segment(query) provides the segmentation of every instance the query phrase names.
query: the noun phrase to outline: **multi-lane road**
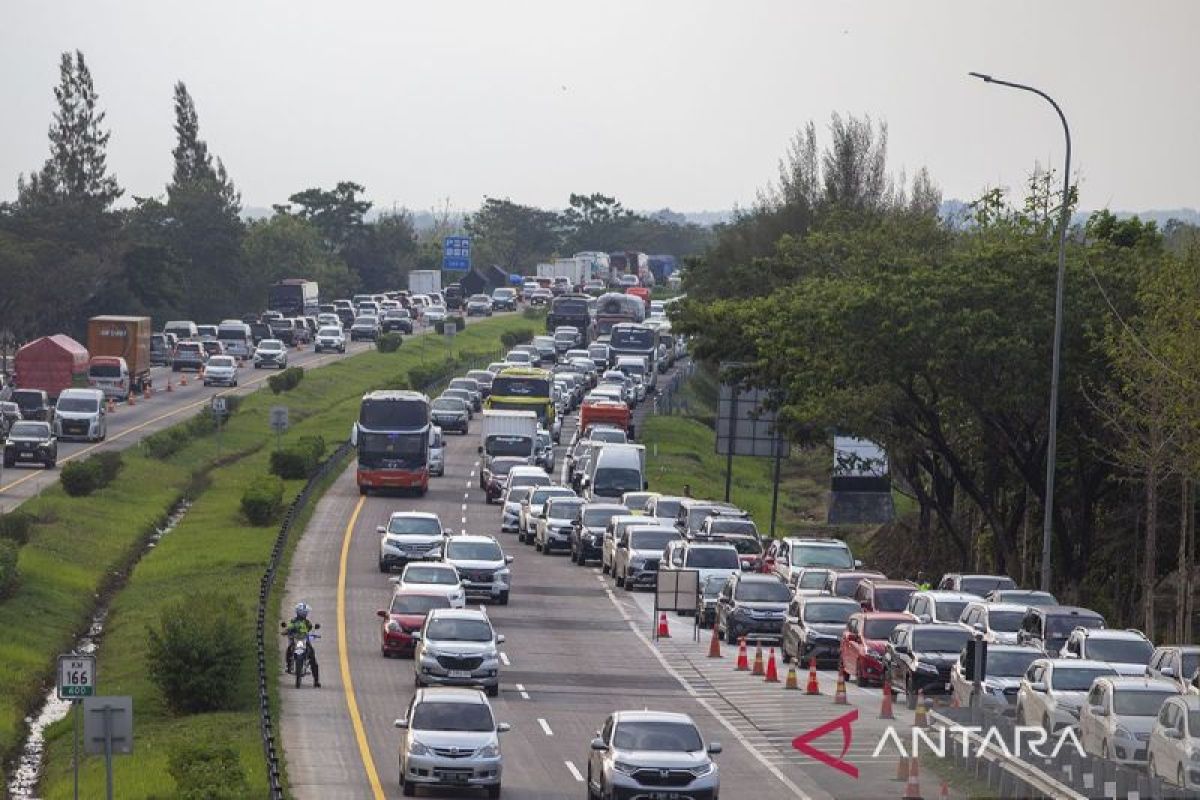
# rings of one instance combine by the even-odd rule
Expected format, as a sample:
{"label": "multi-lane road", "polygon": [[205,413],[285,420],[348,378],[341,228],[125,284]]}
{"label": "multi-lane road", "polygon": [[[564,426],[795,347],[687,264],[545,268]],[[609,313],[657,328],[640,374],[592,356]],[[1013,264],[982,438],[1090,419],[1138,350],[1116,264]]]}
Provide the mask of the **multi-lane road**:
{"label": "multi-lane road", "polygon": [[[492,701],[498,720],[513,724],[503,737],[505,797],[533,800],[584,796],[589,740],[613,710],[646,708],[688,712],[708,739],[720,741],[723,799],[901,797],[906,784],[895,781],[897,758],[870,756],[886,722],[878,721],[879,693],[851,687],[848,706],[833,705],[833,673],[821,674],[823,696],[811,697],[733,670],[735,654],[727,649],[722,660],[707,659],[708,633],[693,643],[690,618],[671,617],[672,638],[655,643],[651,638],[651,595],[618,590],[593,566],[577,567],[563,555],[545,556],[517,543],[514,534],[499,534],[499,507],[485,504],[478,483],[477,437],[449,437],[445,477],[434,479],[425,498],[358,496],[352,467],[342,474],[320,503],[294,555],[283,608],[305,600],[322,626],[319,648],[323,689],[296,688],[281,678],[283,710],[280,724],[290,784],[296,798],[398,798],[398,733],[393,726],[414,692],[411,659],[384,659],[380,654],[377,610],[387,605],[393,586],[377,569],[378,527],[396,510],[434,511],[451,531],[496,534],[504,550],[515,557],[510,605],[485,607],[499,633],[504,634],[500,696]],[[815,746],[855,765],[857,778],[792,749],[793,737],[857,710],[845,750],[839,729],[816,741]],[[912,716],[898,708],[895,712],[906,732]],[[925,779],[930,795],[938,788]]]}

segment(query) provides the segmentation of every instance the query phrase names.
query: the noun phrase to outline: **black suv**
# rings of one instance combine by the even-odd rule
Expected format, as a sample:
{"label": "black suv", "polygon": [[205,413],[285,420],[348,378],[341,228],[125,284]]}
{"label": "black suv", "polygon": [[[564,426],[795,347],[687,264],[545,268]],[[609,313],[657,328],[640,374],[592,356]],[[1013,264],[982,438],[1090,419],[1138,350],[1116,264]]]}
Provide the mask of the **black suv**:
{"label": "black suv", "polygon": [[793,658],[803,665],[815,658],[818,663],[837,663],[840,658],[841,636],[851,616],[861,610],[858,604],[852,599],[823,595],[795,598],[788,608],[783,628],[783,637],[781,645],[782,660],[786,663]]}
{"label": "black suv", "polygon": [[916,709],[919,691],[925,694],[947,694],[950,690],[950,672],[971,634],[965,627],[938,623],[920,624],[903,623],[897,626],[889,636],[883,658],[884,675],[894,692],[904,692],[909,710]]}
{"label": "black suv", "polygon": [[715,620],[718,631],[723,631],[727,642],[735,642],[744,636],[748,639],[763,641],[781,641],[785,616],[790,598],[790,592],[786,584],[775,575],[740,573],[730,577],[718,597]]}
{"label": "black suv", "polygon": [[413,323],[409,310],[400,308],[402,309],[390,309],[384,312],[381,322],[381,331],[385,333],[397,331],[407,334],[413,334]]}
{"label": "black suv", "polygon": [[454,283],[447,286],[443,292],[446,308],[449,310],[455,310],[461,308],[464,297],[462,285],[458,283]]}
{"label": "black suv", "polygon": [[17,389],[12,392],[11,401],[17,404],[24,420],[42,421],[50,423],[53,428],[54,416],[54,409],[46,392],[42,390],[30,389]]}
{"label": "black suv", "polygon": [[1057,658],[1070,635],[1076,627],[1099,629],[1106,627],[1105,620],[1099,613],[1085,608],[1069,606],[1028,607],[1017,635],[1019,644],[1033,645],[1040,648],[1051,658]]}
{"label": "black suv", "polygon": [[5,437],[3,451],[3,465],[9,469],[19,462],[30,462],[39,463],[48,469],[55,468],[57,461],[57,441],[52,432],[51,426],[48,422],[23,420],[14,423]]}

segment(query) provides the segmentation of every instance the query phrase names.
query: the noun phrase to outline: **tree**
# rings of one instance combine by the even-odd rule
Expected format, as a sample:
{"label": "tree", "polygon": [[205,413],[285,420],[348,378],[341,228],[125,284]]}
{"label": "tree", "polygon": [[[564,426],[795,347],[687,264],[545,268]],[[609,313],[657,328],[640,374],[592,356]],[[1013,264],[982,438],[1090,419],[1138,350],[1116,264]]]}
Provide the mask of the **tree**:
{"label": "tree", "polygon": [[265,301],[269,285],[283,278],[301,276],[317,281],[324,296],[349,296],[357,286],[354,276],[341,259],[332,255],[326,250],[321,233],[309,221],[294,215],[284,213],[250,223],[243,242],[241,258],[245,266],[244,279],[239,286],[240,296]]}
{"label": "tree", "polygon": [[357,283],[364,291],[381,291],[393,289],[404,284],[407,273],[413,268],[417,255],[417,244],[411,216],[405,212],[399,211],[382,215],[372,223],[365,225],[359,234],[346,245],[341,254],[350,270],[357,276]]}
{"label": "tree", "polygon": [[630,248],[629,233],[633,224],[641,218],[627,209],[613,197],[597,193],[587,195],[571,193],[568,207],[559,216],[557,224],[563,235],[565,251],[576,252],[591,250],[612,251]]}
{"label": "tree", "polygon": [[508,199],[485,197],[482,207],[466,218],[465,225],[468,234],[473,237],[473,263],[480,265],[496,264],[508,272],[530,271],[535,262],[551,257],[559,248],[558,216],[552,212],[515,203]]}
{"label": "tree", "polygon": [[328,250],[333,253],[339,252],[361,233],[364,225],[364,217],[373,205],[368,201],[360,199],[359,195],[365,191],[365,187],[350,181],[341,181],[331,190],[312,188],[290,195],[289,202],[300,207],[297,213],[303,219],[311,223],[321,235]]}

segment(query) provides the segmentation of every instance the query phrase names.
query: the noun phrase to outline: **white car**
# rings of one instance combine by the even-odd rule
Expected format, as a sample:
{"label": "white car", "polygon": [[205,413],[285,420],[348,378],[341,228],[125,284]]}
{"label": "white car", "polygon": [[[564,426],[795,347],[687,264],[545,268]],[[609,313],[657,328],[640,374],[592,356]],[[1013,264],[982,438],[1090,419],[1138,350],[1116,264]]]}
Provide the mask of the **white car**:
{"label": "white car", "polygon": [[432,305],[424,311],[424,318],[430,323],[445,320],[447,316],[447,311],[443,306],[437,305]]}
{"label": "white car", "polygon": [[1122,676],[1143,677],[1155,649],[1145,635],[1135,630],[1103,629],[1090,629],[1079,627],[1072,631],[1061,651],[1061,656],[1065,658],[1079,658],[1108,663]]}
{"label": "white car", "polygon": [[915,616],[920,623],[950,624],[958,624],[968,604],[980,600],[979,596],[967,593],[935,590],[913,592],[904,611]]}
{"label": "white car", "polygon": [[413,796],[417,785],[446,786],[460,791],[464,785],[484,789],[489,797],[500,797],[503,764],[498,735],[511,729],[508,723],[496,723],[486,697],[475,688],[445,688],[418,689],[409,705],[406,717],[395,720],[395,727],[402,731],[399,749],[400,786],[403,796]]}
{"label": "white car", "polygon": [[444,544],[443,561],[457,568],[468,598],[493,601],[501,605],[507,605],[512,583],[510,567],[514,557],[505,554],[494,537],[481,535],[461,535],[448,538]]}
{"label": "white car", "polygon": [[502,533],[517,533],[519,527],[522,503],[533,490],[533,486],[527,485],[514,487],[510,485],[505,488],[501,501],[501,520],[500,529]]}
{"label": "white car", "polygon": [[1102,662],[1054,658],[1043,658],[1033,661],[1022,680],[1017,696],[1016,720],[1019,725],[1040,726],[1052,734],[1063,728],[1077,725],[1084,700],[1094,681],[1102,677],[1116,677],[1117,673],[1112,667]]}
{"label": "white car", "polygon": [[[577,497],[576,493],[569,487],[547,485],[536,487],[522,503],[518,524],[518,542],[533,544],[539,519],[543,516],[546,502],[551,498],[558,497]],[[510,471],[510,484],[512,479]]]}
{"label": "white car", "polygon": [[545,504],[544,511],[537,519],[533,542],[536,550],[548,556],[553,549],[571,550],[571,537],[575,520],[579,518],[584,502],[582,498],[571,496],[550,498]]}
{"label": "white car", "polygon": [[221,385],[236,387],[238,383],[238,368],[236,359],[232,356],[222,355],[215,355],[210,357],[205,366],[203,373],[203,386]]}
{"label": "white car", "polygon": [[977,601],[968,604],[961,616],[960,622],[975,631],[983,634],[984,639],[990,643],[1001,644],[1017,644],[1018,632],[1027,607],[1019,604],[995,603]]}
{"label": "white car", "polygon": [[286,369],[288,365],[288,351],[286,346],[280,339],[262,339],[256,347],[253,360],[254,369],[258,369],[270,366],[280,369]]}
{"label": "white car", "polygon": [[1080,713],[1079,730],[1080,743],[1086,753],[1120,763],[1141,765],[1147,761],[1147,749],[1151,731],[1165,701],[1170,697],[1179,695],[1179,688],[1171,682],[1153,679],[1126,677],[1102,677],[1094,682]]}
{"label": "white car", "polygon": [[328,327],[336,327],[340,329],[342,325],[341,321],[337,314],[333,313],[321,313],[316,316],[316,321],[319,328]]}
{"label": "white car", "polygon": [[1156,777],[1183,789],[1200,792],[1200,698],[1192,694],[1169,698],[1164,702],[1151,732],[1148,746],[1149,754],[1148,770],[1151,777]]}
{"label": "white car", "polygon": [[406,565],[400,575],[391,580],[402,589],[418,589],[423,592],[444,594],[449,600],[452,608],[464,608],[466,601],[466,593],[459,573],[455,565],[439,562],[414,562]]}
{"label": "white car", "polygon": [[346,353],[346,339],[343,330],[340,326],[328,326],[319,328],[315,342],[314,351],[318,353],[328,350],[342,353]]}
{"label": "white car", "polygon": [[441,560],[443,545],[448,533],[443,527],[437,514],[426,512],[392,512],[387,524],[376,528],[380,541],[378,565],[380,572],[388,573],[395,566],[403,566],[412,561]]}

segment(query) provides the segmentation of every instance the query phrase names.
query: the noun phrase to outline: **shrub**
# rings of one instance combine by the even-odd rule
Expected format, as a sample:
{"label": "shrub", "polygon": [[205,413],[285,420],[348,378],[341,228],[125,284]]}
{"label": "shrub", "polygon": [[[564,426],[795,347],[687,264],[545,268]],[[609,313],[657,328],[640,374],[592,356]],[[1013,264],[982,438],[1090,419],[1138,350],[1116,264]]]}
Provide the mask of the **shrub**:
{"label": "shrub", "polygon": [[423,365],[410,368],[408,375],[411,386],[421,392],[426,390],[448,374],[450,369],[447,364],[437,364],[433,365]]}
{"label": "shrub", "polygon": [[301,381],[304,375],[304,371],[303,367],[290,367],[275,375],[271,376],[268,380],[268,384],[274,394],[278,394],[295,388]]}
{"label": "shrub", "polygon": [[546,316],[546,312],[545,308],[538,308],[530,307],[523,310],[522,315],[523,318],[532,320],[541,319]]}
{"label": "shrub", "polygon": [[105,451],[91,456],[88,460],[97,462],[99,466],[101,478],[101,487],[107,486],[116,478],[123,466],[123,459],[120,451]]}
{"label": "shrub", "polygon": [[517,345],[527,343],[531,341],[535,334],[533,329],[524,328],[513,331],[507,331],[501,335],[501,343],[507,348],[511,348]]}
{"label": "shrub", "polygon": [[146,437],[142,441],[141,446],[150,457],[159,460],[164,460],[170,457],[187,444],[190,438],[185,425],[177,425]]}
{"label": "shrub", "polygon": [[176,602],[163,610],[158,629],[148,628],[148,674],[160,691],[164,702],[172,711],[184,714],[233,709],[237,706],[242,684],[242,668],[251,659],[250,619],[234,596],[227,594],[201,594]]}
{"label": "shrub", "polygon": [[243,770],[237,750],[227,742],[203,741],[178,745],[172,749],[169,755],[169,771],[176,784],[177,791],[175,796],[181,800],[236,800],[253,795]]}
{"label": "shrub", "polygon": [[9,596],[16,588],[18,580],[18,571],[17,566],[19,550],[19,545],[14,541],[7,539],[0,539],[0,599]]}
{"label": "shrub", "polygon": [[88,496],[101,486],[102,472],[99,464],[90,458],[81,460],[72,461],[64,464],[60,472],[60,482],[63,488],[70,497]]}
{"label": "shrub", "polygon": [[241,501],[241,509],[251,524],[257,526],[264,526],[270,523],[277,515],[282,507],[283,489],[283,483],[278,477],[270,476],[260,476],[252,481],[244,492]]}
{"label": "shrub", "polygon": [[284,479],[302,479],[311,476],[317,469],[325,452],[325,440],[319,436],[305,436],[283,448],[272,452],[270,460],[270,472]]}
{"label": "shrub", "polygon": [[392,331],[382,335],[377,341],[376,345],[379,352],[388,353],[397,351],[401,346],[403,342],[403,335],[397,331]]}
{"label": "shrub", "polygon": [[34,521],[34,517],[29,513],[17,510],[4,514],[0,514],[0,540],[7,540],[15,543],[19,546],[28,542]]}

